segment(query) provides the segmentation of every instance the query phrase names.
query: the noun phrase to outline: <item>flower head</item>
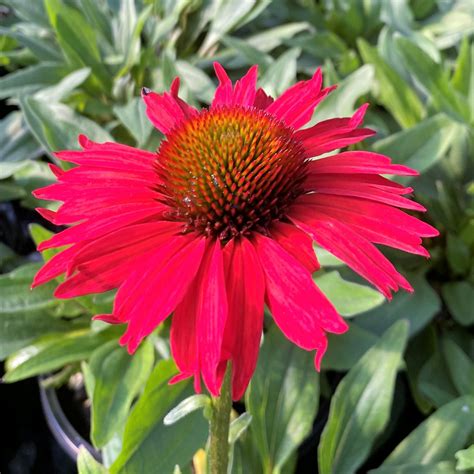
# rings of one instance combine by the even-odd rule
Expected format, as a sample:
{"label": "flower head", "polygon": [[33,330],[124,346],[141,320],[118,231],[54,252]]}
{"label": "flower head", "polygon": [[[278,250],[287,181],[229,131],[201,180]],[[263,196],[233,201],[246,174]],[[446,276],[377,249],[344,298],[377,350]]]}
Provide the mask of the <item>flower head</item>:
{"label": "flower head", "polygon": [[313,282],[312,273],[320,267],[312,247],[313,241],[332,253],[389,297],[400,288],[413,291],[410,285],[373,243],[427,256],[420,237],[436,236],[438,231],[400,209],[423,211],[424,207],[402,196],[413,191],[380,175],[416,175],[412,169],[391,163],[387,156],[363,151],[348,151],[315,160],[315,157],[360,141],[374,133],[361,125],[367,105],[363,105],[352,117],[331,119],[302,130],[311,118],[315,107],[333,88],[322,89],[322,73],[318,70],[311,79],[297,83],[275,100],[256,87],[257,67],[253,67],[234,86],[219,63],[215,65],[219,83],[211,107],[198,111],[179,98],[179,80],[174,80],[169,93],[158,94],[144,88],[142,94],[150,121],[166,136],[156,154],[115,143],[94,143],[82,135],[79,139],[83,151],[60,151],[56,157],[79,165],[66,172],[52,165],[58,182],[35,192],[36,197],[64,202],[57,211],[38,210],[54,224],[72,226],[39,245],[39,249],[68,246],[44,265],[35,277],[34,286],[66,273],[66,280],[57,287],[56,297],[66,298],[118,288],[112,313],[94,318],[128,326],[120,341],[131,351],[171,314],[171,349],[180,373],[172,382],[194,376],[196,390],[200,390],[201,377],[212,394],[219,393],[226,361],[232,361],[233,399],[241,398],[255,369],[262,331],[265,302],[282,332],[303,350],[316,350],[315,364],[318,369],[327,346],[326,332],[339,334],[348,330],[345,322]]}

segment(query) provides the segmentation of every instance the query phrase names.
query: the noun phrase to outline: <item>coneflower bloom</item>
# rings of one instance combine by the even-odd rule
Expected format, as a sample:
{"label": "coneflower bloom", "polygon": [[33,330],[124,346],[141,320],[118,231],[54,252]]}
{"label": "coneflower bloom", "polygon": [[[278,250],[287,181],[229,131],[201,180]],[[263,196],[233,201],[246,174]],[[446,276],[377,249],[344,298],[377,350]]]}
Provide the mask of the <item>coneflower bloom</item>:
{"label": "coneflower bloom", "polygon": [[380,290],[388,299],[400,287],[412,292],[410,285],[373,243],[427,256],[420,237],[436,236],[438,231],[399,208],[424,212],[424,207],[402,196],[413,191],[380,175],[417,175],[413,169],[394,164],[386,156],[365,151],[347,151],[318,159],[314,158],[360,141],[375,132],[361,126],[367,105],[360,107],[351,118],[334,118],[304,129],[316,107],[333,88],[323,88],[320,69],[308,80],[299,82],[275,100],[256,87],[257,67],[253,67],[234,86],[221,65],[214,65],[219,82],[212,104],[200,111],[179,99],[179,79],[174,80],[169,93],[158,94],[144,88],[142,94],[149,119],[165,137],[156,153],[116,143],[96,143],[81,135],[79,141],[83,151],[60,151],[57,158],[79,165],[67,172],[51,165],[58,182],[34,192],[37,198],[63,201],[57,212],[41,209],[40,213],[56,225],[73,225],[39,245],[39,251],[55,247],[66,247],[43,266],[34,280],[35,286],[65,273],[67,278],[56,288],[55,296],[65,299],[118,288],[112,314],[98,315],[94,318],[127,326],[120,342],[133,354],[140,342],[171,314],[171,350],[180,373],[171,382],[193,377],[198,392],[202,378],[211,394],[219,395],[224,366],[232,360],[232,388],[234,400],[242,397],[256,366],[262,330],[265,303],[285,336],[304,350],[316,351],[315,364],[318,370],[327,345],[326,333],[340,334],[348,330],[345,322],[311,279],[319,267],[312,242],[328,250]]}

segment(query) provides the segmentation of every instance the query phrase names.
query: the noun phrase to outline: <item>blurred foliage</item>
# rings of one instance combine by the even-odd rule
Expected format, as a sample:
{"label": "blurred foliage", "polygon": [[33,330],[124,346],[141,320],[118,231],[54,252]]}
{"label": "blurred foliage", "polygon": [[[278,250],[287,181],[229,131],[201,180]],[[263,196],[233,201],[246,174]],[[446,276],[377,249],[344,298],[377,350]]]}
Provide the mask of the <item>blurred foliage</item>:
{"label": "blurred foliage", "polygon": [[[169,388],[167,381],[176,370],[170,360],[166,326],[154,333],[132,360],[118,344],[119,330],[99,322],[89,322],[92,314],[110,312],[113,293],[63,301],[52,298],[53,283],[30,291],[29,286],[40,256],[20,248],[20,231],[31,208],[53,204],[32,199],[31,190],[54,180],[46,163],[55,161],[52,151],[77,147],[78,132],[97,140],[115,140],[154,151],[162,136],[147,122],[138,92],[142,86],[163,91],[177,74],[182,78],[182,95],[190,104],[207,106],[213,95],[212,62],[218,60],[237,78],[252,64],[259,64],[261,85],[273,95],[322,66],[327,84],[339,83],[339,87],[315,112],[312,122],[334,116],[348,116],[361,102],[371,102],[366,124],[379,133],[363,146],[420,170],[421,176],[414,181],[416,196],[429,210],[427,217],[441,232],[441,237],[428,243],[431,260],[387,251],[413,283],[415,294],[397,294],[389,304],[333,257],[316,248],[325,269],[314,276],[316,281],[350,323],[350,332],[331,338],[320,376],[314,372],[310,355],[294,347],[270,327],[265,336],[256,375],[240,408],[247,411],[232,424],[232,473],[291,473],[304,461],[322,473],[349,474],[353,472],[390,473],[461,473],[474,469],[474,264],[474,8],[470,0],[0,0],[0,98],[4,100],[6,114],[0,121],[0,199],[3,241],[0,247],[0,356],[5,359],[5,383],[48,372],[50,385],[60,383],[81,369],[92,406],[91,440],[102,450],[102,466],[82,449],[78,462],[79,473],[166,472],[190,472],[191,459],[206,440],[205,400],[186,399],[193,392],[186,382]],[[46,239],[51,232],[35,223],[29,229],[36,244]],[[200,454],[193,457],[197,473],[204,462]],[[55,251],[45,251],[42,258],[49,259]]]}

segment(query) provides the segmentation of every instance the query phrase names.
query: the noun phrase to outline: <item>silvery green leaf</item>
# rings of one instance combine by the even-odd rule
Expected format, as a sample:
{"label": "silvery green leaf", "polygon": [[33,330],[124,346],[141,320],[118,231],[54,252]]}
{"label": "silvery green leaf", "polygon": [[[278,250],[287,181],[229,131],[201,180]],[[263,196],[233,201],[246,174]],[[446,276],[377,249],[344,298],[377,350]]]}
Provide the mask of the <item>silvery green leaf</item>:
{"label": "silvery green leaf", "polygon": [[197,394],[189,397],[183,400],[175,407],[167,413],[163,420],[163,423],[168,426],[173,424],[182,418],[195,411],[202,408],[209,406],[211,402],[210,398],[207,395]]}

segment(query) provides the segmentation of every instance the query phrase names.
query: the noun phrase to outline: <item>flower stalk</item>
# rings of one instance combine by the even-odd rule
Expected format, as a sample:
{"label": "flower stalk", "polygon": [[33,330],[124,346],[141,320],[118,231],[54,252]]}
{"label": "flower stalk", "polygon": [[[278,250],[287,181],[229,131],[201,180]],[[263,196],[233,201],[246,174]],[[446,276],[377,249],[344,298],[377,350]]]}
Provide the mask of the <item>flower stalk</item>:
{"label": "flower stalk", "polygon": [[227,474],[229,455],[229,429],[232,404],[231,389],[231,364],[229,363],[226,370],[220,396],[212,398],[212,411],[210,423],[210,441],[209,470],[209,474]]}

